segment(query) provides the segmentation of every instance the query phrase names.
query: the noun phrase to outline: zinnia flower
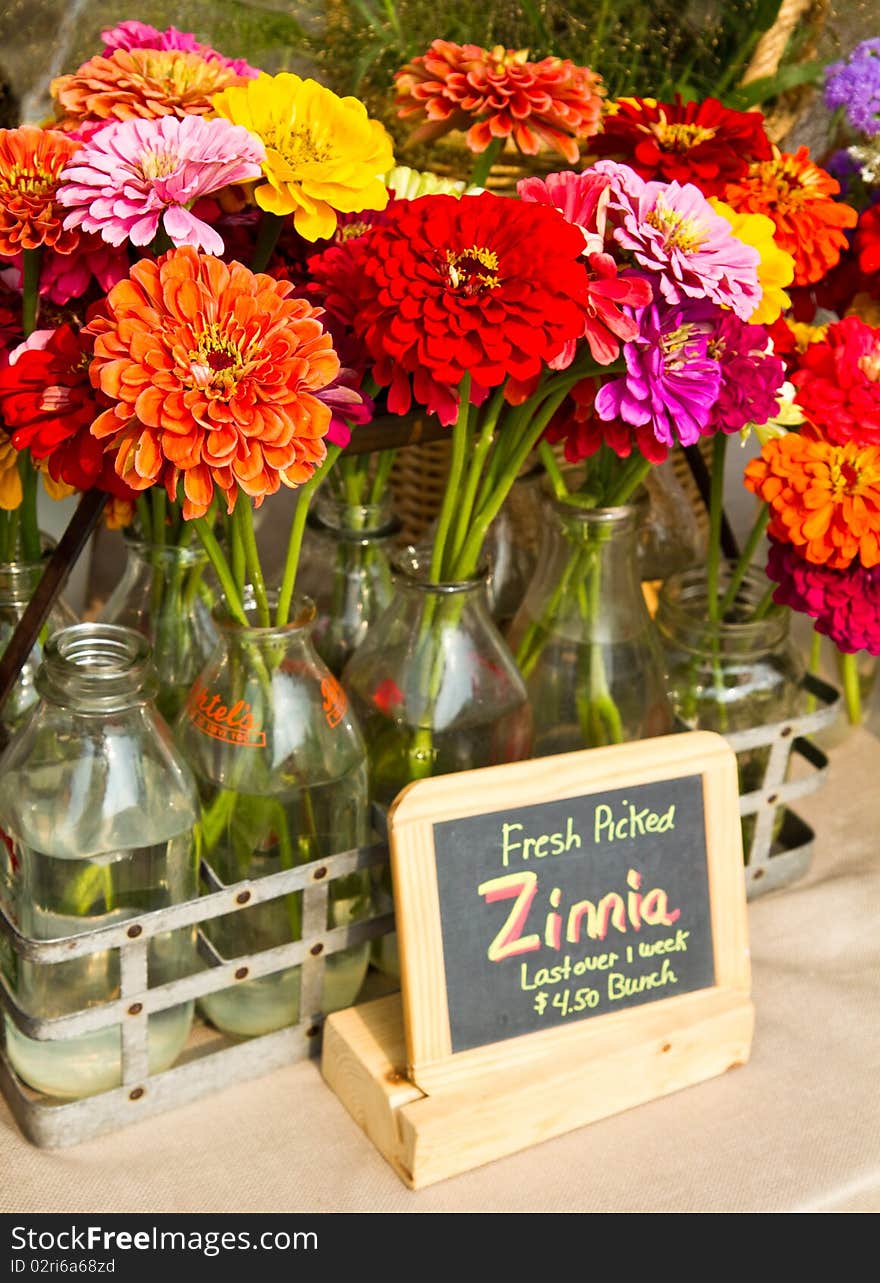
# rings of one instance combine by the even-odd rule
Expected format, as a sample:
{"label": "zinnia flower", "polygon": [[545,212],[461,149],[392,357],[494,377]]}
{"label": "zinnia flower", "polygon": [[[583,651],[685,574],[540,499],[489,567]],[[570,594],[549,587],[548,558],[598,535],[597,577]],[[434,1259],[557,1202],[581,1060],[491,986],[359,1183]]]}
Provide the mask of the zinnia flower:
{"label": "zinnia flower", "polygon": [[601,78],[590,70],[555,56],[529,63],[527,50],[512,50],[497,46],[491,50],[435,39],[425,54],[419,56],[395,73],[397,115],[417,125],[411,135],[411,142],[431,141],[453,130],[465,130],[469,150],[480,154],[496,139],[511,139],[520,152],[531,156],[546,148],[561,153],[571,165],[579,160],[578,141],[592,137],[599,127],[602,98]]}
{"label": "zinnia flower", "polygon": [[719,431],[729,435],[742,430],[748,425],[763,425],[777,413],[779,393],[784,382],[784,366],[781,358],[769,350],[767,331],[761,326],[744,323],[730,312],[720,313],[717,327],[709,342],[708,352],[720,365],[721,380],[717,399],[713,407],[705,432],[709,435]]}
{"label": "zinnia flower", "polygon": [[769,535],[794,546],[809,562],[844,570],[858,557],[866,568],[880,563],[880,447],[851,441],[839,446],[803,431],[766,442],[760,456],[746,464],[743,484],[771,506]]}
{"label": "zinnia flower", "polygon": [[880,203],[865,210],[860,216],[853,246],[858,259],[859,269],[866,275],[880,274]]}
{"label": "zinnia flower", "polygon": [[131,50],[148,48],[164,50],[177,50],[197,53],[207,61],[217,61],[242,76],[255,77],[260,73],[243,59],[229,59],[207,46],[200,44],[191,33],[185,33],[172,26],[160,31],[154,27],[136,20],[121,22],[113,28],[101,31],[101,36],[105,43],[102,53],[105,57],[110,55],[117,49]]}
{"label": "zinnia flower", "polygon": [[76,144],[59,131],[42,129],[26,125],[15,129],[0,129],[0,255],[11,259],[21,251],[49,245],[60,253],[71,253],[80,238],[76,231],[63,228],[63,212],[56,199],[60,174],[76,148]]}
{"label": "zinnia flower", "polygon": [[748,319],[762,299],[757,272],[759,260],[758,251],[735,238],[727,221],[714,211],[697,187],[692,184],[645,182],[628,167],[608,160],[597,162],[595,168],[613,179],[610,205],[615,226],[613,236],[622,249],[630,253],[644,270],[655,275],[661,294],[669,304],[705,299],[730,308],[743,319]]}
{"label": "zinnia flower", "polygon": [[710,204],[730,225],[733,235],[740,241],[755,248],[759,256],[757,272],[762,295],[760,302],[748,320],[754,324],[771,324],[790,306],[790,299],[784,288],[792,283],[794,276],[794,261],[792,256],[777,245],[774,238],[776,229],[771,219],[765,215],[738,212],[722,201],[712,197]]}
{"label": "zinnia flower", "polygon": [[649,425],[656,439],[666,446],[694,444],[706,429],[720,388],[721,374],[719,363],[708,354],[708,340],[717,323],[718,310],[705,303],[673,306],[654,304],[637,312],[638,336],[624,345],[626,375],[603,384],[596,397],[595,410],[600,419],[610,422],[618,419],[635,428]]}
{"label": "zinnia flower", "polygon": [[391,413],[406,413],[413,397],[448,424],[456,417],[456,392],[466,372],[472,376],[471,399],[476,403],[508,378],[531,379],[572,340],[583,334],[587,294],[586,270],[580,260],[584,236],[552,208],[486,193],[458,198],[446,195],[426,196],[411,202],[397,202],[388,210],[388,223],[369,232],[362,245],[363,272],[358,282],[353,328],[364,340],[375,362],[373,374],[380,386],[390,387],[388,402]]}
{"label": "zinnia flower", "polygon": [[852,128],[869,136],[880,133],[880,37],[860,42],[846,58],[828,65],[825,69],[825,103],[832,111],[842,107]]}
{"label": "zinnia flower", "polygon": [[[517,184],[517,193],[522,200],[547,204],[556,208],[583,233],[586,243],[584,253],[588,266],[588,290],[587,315],[583,334],[597,363],[608,365],[618,358],[621,341],[633,340],[638,330],[631,314],[623,311],[624,307],[632,309],[647,306],[653,299],[651,284],[641,275],[619,276],[617,262],[605,251],[606,213],[611,184],[609,176],[590,171],[570,172],[549,175],[546,180],[527,178]],[[574,357],[575,345],[573,341],[553,364],[553,368],[566,368]]]}
{"label": "zinnia flower", "polygon": [[108,319],[96,318],[89,327],[96,337],[91,380],[113,404],[92,423],[92,433],[117,453],[116,471],[136,491],[161,482],[173,498],[182,478],[185,519],[205,515],[218,487],[232,511],[240,489],[260,503],[265,495],[307,480],[324,457],[330,410],[316,395],[336,378],[340,364],[315,308],[291,294],[292,285],[183,247],[169,252],[157,261],[143,260],[108,294]]}
{"label": "zinnia flower", "polygon": [[804,145],[794,154],[784,153],[775,148],[773,159],[752,163],[747,174],[727,186],[723,199],[737,211],[766,214],[776,226],[776,244],[794,258],[794,285],[805,285],[817,282],[836,264],[847,245],[845,229],[853,227],[857,220],[857,210],[834,198],[840,191],[839,183],[810,159],[808,150]]}
{"label": "zinnia flower", "polygon": [[597,453],[603,445],[608,445],[620,458],[628,458],[635,449],[652,463],[660,463],[668,457],[669,447],[656,438],[651,421],[635,426],[624,423],[620,420],[605,421],[597,417],[595,410],[595,400],[598,389],[597,382],[591,378],[585,378],[577,383],[549,423],[544,435],[550,444],[564,442],[563,452],[567,463],[576,464]]}
{"label": "zinnia flower", "polygon": [[721,196],[727,182],[744,175],[750,162],[770,159],[771,146],[764,129],[764,117],[760,111],[741,112],[726,108],[715,97],[684,103],[678,94],[674,103],[666,103],[647,98],[628,97],[619,99],[606,108],[600,134],[593,139],[590,150],[597,156],[618,159],[630,165],[643,179],[695,184],[707,196]]}
{"label": "zinnia flower", "polygon": [[244,129],[225,120],[169,116],[146,120],[134,119],[106,126],[79,150],[63,172],[57,201],[69,211],[63,225],[96,233],[111,245],[149,246],[161,225],[174,245],[189,245],[220,256],[224,249],[223,240],[215,230],[192,213],[193,202],[228,185],[258,177],[265,152],[262,142]]}
{"label": "zinnia flower", "polygon": [[65,324],[53,330],[37,330],[11,353],[9,366],[0,373],[0,415],[11,430],[11,442],[17,450],[27,449],[38,466],[46,466],[53,481],[83,491],[96,486],[126,500],[133,494],[114,472],[113,461],[89,430],[101,407],[88,375],[92,347],[90,335]]}
{"label": "zinnia flower", "polygon": [[56,126],[67,131],[77,130],[89,123],[137,118],[150,119],[166,116],[213,115],[212,96],[227,87],[247,83],[247,79],[215,59],[206,59],[199,54],[174,50],[116,49],[109,57],[95,56],[73,73],[55,78],[50,85],[51,94],[62,115]]}
{"label": "zinnia flower", "polygon": [[353,97],[341,98],[313,80],[283,72],[273,77],[265,74],[216,95],[213,100],[215,112],[263,139],[266,149],[262,182],[256,185],[253,196],[260,208],[281,217],[293,213],[296,231],[308,241],[331,237],[335,228],[337,213],[385,208],[389,195],[383,177],[393,164],[392,142],[382,123],[369,117],[363,104]]}
{"label": "zinnia flower", "polygon": [[838,444],[851,440],[880,445],[880,329],[870,327],[858,316],[849,316],[828,325],[823,341],[810,343],[803,352],[791,380],[797,389],[796,399],[807,419],[831,441]]}
{"label": "zinnia flower", "polygon": [[880,565],[867,569],[856,562],[844,571],[816,565],[807,561],[788,544],[770,540],[766,573],[778,586],[773,595],[773,601],[814,618],[817,632],[830,638],[840,652],[855,653],[863,650],[874,655],[880,654]]}

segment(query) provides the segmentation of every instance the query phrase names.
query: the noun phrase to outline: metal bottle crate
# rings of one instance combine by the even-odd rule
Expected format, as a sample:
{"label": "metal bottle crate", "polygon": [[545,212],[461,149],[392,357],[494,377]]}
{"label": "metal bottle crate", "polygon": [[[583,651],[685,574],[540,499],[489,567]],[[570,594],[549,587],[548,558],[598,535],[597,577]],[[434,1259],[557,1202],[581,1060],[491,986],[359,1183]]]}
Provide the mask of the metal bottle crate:
{"label": "metal bottle crate", "polygon": [[[77,1101],[52,1102],[27,1088],[16,1075],[4,1051],[0,1048],[0,1087],[24,1135],[37,1147],[62,1148],[188,1103],[233,1084],[255,1078],[283,1065],[319,1053],[323,1019],[320,1012],[325,960],[335,952],[393,930],[393,915],[374,913],[358,923],[327,929],[328,896],[331,879],[365,868],[378,875],[389,860],[382,808],[373,807],[374,842],[262,878],[225,885],[207,861],[201,864],[206,893],[197,899],[133,917],[117,925],[55,941],[38,941],[22,935],[0,909],[0,934],[21,958],[48,965],[112,949],[120,951],[119,997],[62,1017],[42,1019],[24,1013],[0,975],[0,1007],[24,1034],[35,1039],[65,1039],[119,1024],[121,1031],[121,1086]],[[740,814],[757,816],[751,850],[744,854],[747,897],[777,889],[806,874],[812,857],[814,832],[787,804],[819,787],[829,758],[808,737],[832,723],[839,711],[840,693],[818,678],[807,677],[803,689],[817,707],[801,716],[724,737],[734,750],[769,749],[762,788],[740,796]],[[196,1019],[187,1047],[172,1067],[152,1075],[148,1069],[148,1019],[151,1014],[292,966],[301,967],[300,1020],[287,1028],[243,1041],[228,1039]],[[302,892],[302,939],[233,959],[222,958],[201,929],[205,922],[295,892]],[[155,935],[195,925],[203,970],[153,988],[148,985],[148,943]],[[366,997],[388,989],[390,984],[371,971],[362,994]],[[781,831],[774,836],[774,816],[779,806],[786,807]]]}

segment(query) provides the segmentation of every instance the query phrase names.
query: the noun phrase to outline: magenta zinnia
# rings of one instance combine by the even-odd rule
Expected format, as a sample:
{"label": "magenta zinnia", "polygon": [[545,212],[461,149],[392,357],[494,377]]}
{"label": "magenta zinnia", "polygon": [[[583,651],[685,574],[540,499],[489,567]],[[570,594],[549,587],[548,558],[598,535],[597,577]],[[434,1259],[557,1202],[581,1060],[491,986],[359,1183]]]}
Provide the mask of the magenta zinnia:
{"label": "magenta zinnia", "polygon": [[581,259],[584,236],[551,207],[515,201],[488,193],[459,198],[441,194],[391,206],[386,225],[370,231],[364,239],[363,275],[359,283],[354,325],[374,359],[374,375],[380,386],[390,387],[388,403],[393,413],[405,413],[412,396],[448,424],[455,418],[457,391],[466,373],[472,377],[471,400],[478,404],[488,391],[511,377],[523,381],[535,377],[569,342],[583,334],[587,302],[587,275]]}
{"label": "magenta zinnia", "polygon": [[259,177],[266,150],[261,141],[244,128],[222,119],[207,120],[197,116],[167,116],[148,120],[135,119],[107,126],[92,137],[76,154],[63,172],[57,199],[69,211],[63,223],[66,228],[79,227],[99,235],[110,244],[150,245],[161,225],[174,246],[189,245],[220,256],[225,246],[219,234],[191,211],[193,202],[230,184],[240,183]]}
{"label": "magenta zinnia", "polygon": [[721,379],[719,394],[703,434],[713,434],[717,431],[732,435],[750,424],[761,426],[777,413],[779,393],[785,377],[783,361],[768,349],[768,334],[763,326],[747,324],[728,311],[720,315],[717,327],[708,344],[708,353],[720,365]]}
{"label": "magenta zinnia", "polygon": [[771,539],[767,567],[767,576],[778,585],[773,595],[774,601],[813,618],[817,632],[830,638],[841,652],[852,654],[863,650],[880,656],[880,565],[867,569],[857,562],[845,569],[834,569],[808,562],[790,545]]}

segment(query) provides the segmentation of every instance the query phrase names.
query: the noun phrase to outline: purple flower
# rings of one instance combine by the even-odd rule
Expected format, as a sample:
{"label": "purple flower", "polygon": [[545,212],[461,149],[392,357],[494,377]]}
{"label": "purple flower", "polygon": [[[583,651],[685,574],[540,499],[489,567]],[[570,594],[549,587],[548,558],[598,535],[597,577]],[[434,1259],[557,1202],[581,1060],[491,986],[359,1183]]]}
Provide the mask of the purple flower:
{"label": "purple flower", "polygon": [[259,177],[265,154],[264,144],[247,130],[222,119],[165,116],[155,119],[134,119],[107,125],[78,150],[62,173],[56,200],[70,210],[63,225],[98,234],[109,244],[117,246],[129,241],[136,246],[149,245],[161,225],[175,246],[189,245],[213,255],[223,254],[224,242],[217,232],[192,212],[194,202],[227,186]]}
{"label": "purple flower", "polygon": [[747,324],[728,312],[720,313],[717,327],[708,344],[708,354],[719,363],[721,374],[720,389],[704,434],[713,434],[718,431],[731,435],[750,424],[759,426],[778,413],[778,397],[785,378],[783,360],[768,350],[767,332],[764,326]]}
{"label": "purple flower", "polygon": [[771,539],[766,575],[778,585],[774,593],[774,601],[815,618],[816,631],[830,638],[842,653],[864,651],[880,656],[880,565],[866,570],[858,561],[843,571],[807,562],[790,545]]}
{"label": "purple flower", "polygon": [[626,375],[603,385],[596,396],[595,411],[604,422],[618,419],[634,427],[650,424],[656,440],[668,446],[693,444],[706,431],[721,383],[721,366],[708,352],[709,339],[717,328],[718,309],[705,302],[672,306],[654,303],[633,313],[638,325],[638,337],[624,345]]}
{"label": "purple flower", "polygon": [[825,104],[832,110],[843,108],[850,127],[870,137],[880,132],[880,38],[873,38],[859,43],[846,58],[825,67]]}
{"label": "purple flower", "polygon": [[156,28],[136,20],[128,20],[100,33],[105,43],[102,56],[108,57],[116,50],[146,49],[175,50],[199,53],[206,61],[217,61],[229,67],[239,75],[255,78],[260,74],[259,70],[252,67],[243,59],[228,59],[214,50],[197,42],[193,34],[182,32],[170,25],[163,33]]}
{"label": "purple flower", "polygon": [[729,308],[744,320],[753,314],[761,301],[762,290],[758,280],[759,252],[734,236],[729,221],[718,215],[695,185],[642,180],[631,168],[616,162],[601,160],[593,168],[612,177],[609,211],[615,226],[613,237],[623,250],[630,252],[641,267],[656,276],[660,291],[667,302],[674,305],[689,300],[707,300]]}

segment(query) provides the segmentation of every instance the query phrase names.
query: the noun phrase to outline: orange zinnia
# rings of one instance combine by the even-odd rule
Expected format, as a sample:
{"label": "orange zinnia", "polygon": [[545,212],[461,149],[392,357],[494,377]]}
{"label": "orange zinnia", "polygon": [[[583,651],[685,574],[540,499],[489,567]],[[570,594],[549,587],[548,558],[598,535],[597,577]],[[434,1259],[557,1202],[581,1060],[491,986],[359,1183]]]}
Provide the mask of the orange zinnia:
{"label": "orange zinnia", "polygon": [[60,132],[29,126],[14,129],[0,129],[0,256],[12,258],[23,250],[32,250],[46,244],[62,254],[71,253],[77,246],[81,237],[78,229],[64,230],[62,223],[66,211],[55,202],[61,172],[79,145]]}
{"label": "orange zinnia", "polygon": [[143,260],[108,294],[108,317],[96,317],[88,327],[95,336],[91,381],[114,403],[93,422],[91,432],[116,452],[115,471],[135,491],[161,483],[174,498],[182,477],[185,518],[204,516],[218,487],[232,511],[240,489],[259,503],[282,484],[293,487],[307,480],[324,458],[331,410],[314,395],[334,380],[340,364],[315,308],[291,294],[293,285],[182,246],[155,261]]}
{"label": "orange zinnia", "polygon": [[55,78],[50,85],[51,95],[63,114],[56,127],[73,130],[88,121],[123,120],[134,118],[152,119],[164,116],[213,115],[211,96],[225,88],[247,83],[248,78],[218,60],[207,60],[197,53],[176,50],[136,49],[130,50],[116,49],[109,57],[95,56],[72,73]]}
{"label": "orange zinnia", "polygon": [[773,159],[752,163],[746,176],[727,185],[724,198],[736,211],[766,214],[775,223],[777,246],[793,257],[795,265],[794,285],[799,286],[818,282],[839,262],[841,253],[848,245],[844,229],[854,227],[858,219],[857,210],[834,198],[840,191],[839,183],[826,171],[813,162],[806,147],[801,147],[795,154],[784,153],[775,147]]}
{"label": "orange zinnia", "polygon": [[744,485],[771,506],[770,535],[797,548],[809,562],[845,570],[858,557],[865,568],[880,564],[880,447],[852,441],[835,446],[808,430],[767,441],[760,456],[746,465]]}

